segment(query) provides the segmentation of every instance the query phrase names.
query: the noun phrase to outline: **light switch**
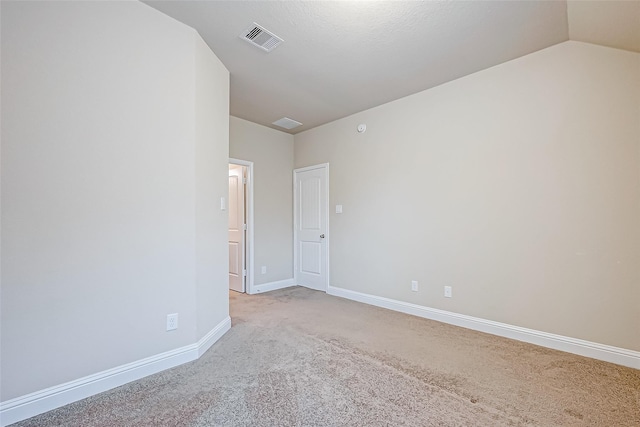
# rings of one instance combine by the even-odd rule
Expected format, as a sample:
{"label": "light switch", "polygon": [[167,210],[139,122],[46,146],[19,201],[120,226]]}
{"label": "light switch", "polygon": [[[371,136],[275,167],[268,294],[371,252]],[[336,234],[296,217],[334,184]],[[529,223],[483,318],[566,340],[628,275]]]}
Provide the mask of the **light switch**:
{"label": "light switch", "polygon": [[336,206],[335,210],[336,214],[341,214],[343,211],[343,206],[341,205],[336,205]]}

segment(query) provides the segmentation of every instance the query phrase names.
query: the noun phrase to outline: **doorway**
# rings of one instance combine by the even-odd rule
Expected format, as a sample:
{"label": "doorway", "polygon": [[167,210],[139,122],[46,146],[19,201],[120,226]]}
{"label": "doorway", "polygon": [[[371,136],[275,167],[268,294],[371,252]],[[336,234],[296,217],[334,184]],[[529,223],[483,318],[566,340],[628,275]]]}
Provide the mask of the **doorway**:
{"label": "doorway", "polygon": [[294,170],[294,268],[296,284],[325,292],[328,288],[329,248],[328,196],[329,163]]}
{"label": "doorway", "polygon": [[229,236],[229,288],[234,291],[244,293],[253,293],[253,189],[252,181],[253,175],[253,163],[237,159],[229,159],[229,190],[228,201],[229,224],[228,228]]}

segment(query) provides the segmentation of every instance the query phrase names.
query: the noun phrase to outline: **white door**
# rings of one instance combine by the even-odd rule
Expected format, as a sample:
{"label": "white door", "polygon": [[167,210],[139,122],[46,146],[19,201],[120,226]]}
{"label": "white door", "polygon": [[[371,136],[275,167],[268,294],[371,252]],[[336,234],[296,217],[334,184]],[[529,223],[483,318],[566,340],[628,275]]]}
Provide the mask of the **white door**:
{"label": "white door", "polygon": [[243,167],[238,165],[230,165],[229,172],[229,202],[228,206],[229,216],[229,288],[234,291],[245,292],[245,253],[244,249],[245,241],[245,222],[244,193],[244,180]]}
{"label": "white door", "polygon": [[294,170],[294,212],[295,234],[295,276],[297,284],[303,286],[318,290],[327,291],[328,282],[328,164]]}

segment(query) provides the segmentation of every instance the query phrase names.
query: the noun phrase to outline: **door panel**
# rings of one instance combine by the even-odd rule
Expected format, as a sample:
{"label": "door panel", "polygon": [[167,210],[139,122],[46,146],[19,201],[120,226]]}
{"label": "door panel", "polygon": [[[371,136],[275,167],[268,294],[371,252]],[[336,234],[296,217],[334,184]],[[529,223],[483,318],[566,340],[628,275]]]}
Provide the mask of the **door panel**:
{"label": "door panel", "polygon": [[229,211],[229,230],[239,231],[240,227],[241,218],[238,217],[239,213],[238,201],[239,176],[235,175],[229,175],[229,201],[228,205]]}
{"label": "door panel", "polygon": [[242,272],[242,268],[240,260],[239,248],[239,244],[236,242],[229,242],[229,274],[235,277],[239,276]]}
{"label": "door panel", "polygon": [[244,216],[244,196],[243,167],[238,166],[229,170],[229,201],[228,205],[229,215],[229,288],[235,291],[241,292],[245,292],[245,278],[244,274],[245,266],[245,257],[244,253],[245,237],[244,225],[245,221]]}
{"label": "door panel", "polygon": [[297,284],[314,289],[326,291],[328,274],[328,248],[327,235],[328,231],[327,210],[328,168],[326,164],[316,167],[295,171],[295,193],[296,259],[296,278]]}
{"label": "door panel", "polygon": [[312,242],[300,242],[300,271],[309,274],[321,275],[321,256],[322,249],[320,243]]}
{"label": "door panel", "polygon": [[320,221],[321,217],[320,211],[320,204],[319,200],[321,184],[320,177],[312,176],[310,177],[303,177],[300,183],[301,212],[301,226],[300,230],[320,231],[321,225]]}

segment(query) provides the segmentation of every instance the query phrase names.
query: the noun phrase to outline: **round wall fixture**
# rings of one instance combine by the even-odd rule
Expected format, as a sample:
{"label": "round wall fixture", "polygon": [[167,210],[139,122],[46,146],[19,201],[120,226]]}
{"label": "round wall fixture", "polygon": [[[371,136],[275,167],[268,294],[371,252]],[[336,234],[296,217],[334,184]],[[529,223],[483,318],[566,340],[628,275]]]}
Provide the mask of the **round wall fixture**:
{"label": "round wall fixture", "polygon": [[364,133],[366,130],[366,124],[359,124],[357,128],[358,133]]}

